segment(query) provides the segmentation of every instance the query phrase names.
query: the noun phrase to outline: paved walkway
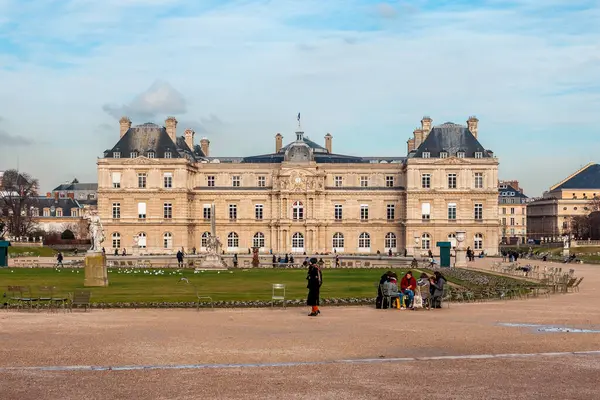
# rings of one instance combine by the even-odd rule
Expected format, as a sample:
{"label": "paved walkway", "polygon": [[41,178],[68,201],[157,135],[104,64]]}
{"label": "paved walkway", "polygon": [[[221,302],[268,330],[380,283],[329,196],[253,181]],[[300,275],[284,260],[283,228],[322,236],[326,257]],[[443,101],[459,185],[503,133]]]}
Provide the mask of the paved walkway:
{"label": "paved walkway", "polygon": [[[585,276],[579,293],[536,299],[450,305],[449,309],[426,311],[375,310],[369,307],[324,307],[322,317],[308,318],[304,309],[273,310],[251,309],[205,311],[179,310],[111,310],[66,314],[0,312],[0,386],[3,398],[70,399],[90,398],[207,399],[268,399],[283,398],[340,399],[402,398],[408,396],[412,399],[591,399],[597,397],[597,380],[600,375],[600,333],[543,333],[538,330],[543,326],[600,331],[600,266],[575,265],[577,276]],[[476,260],[477,268],[488,268],[493,259]]]}

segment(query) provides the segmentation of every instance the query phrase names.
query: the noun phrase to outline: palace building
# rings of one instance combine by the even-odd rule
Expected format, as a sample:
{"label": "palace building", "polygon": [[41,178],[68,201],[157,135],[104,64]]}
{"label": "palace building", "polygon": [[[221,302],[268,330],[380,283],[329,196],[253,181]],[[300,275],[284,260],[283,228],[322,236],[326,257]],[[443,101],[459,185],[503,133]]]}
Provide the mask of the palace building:
{"label": "palace building", "polygon": [[203,251],[210,232],[211,204],[215,204],[216,231],[225,252],[247,252],[250,247],[258,247],[262,253],[343,253],[364,254],[389,253],[427,254],[429,249],[437,253],[436,242],[455,241],[456,231],[466,231],[465,246],[491,255],[497,253],[499,240],[498,197],[498,159],[478,141],[478,119],[470,117],[466,126],[450,123],[434,126],[430,117],[424,117],[408,143],[408,154],[404,157],[365,157],[337,154],[332,149],[332,135],[326,133],[323,146],[311,141],[299,127],[292,140],[285,145],[281,134],[275,135],[274,153],[244,157],[224,157],[213,155],[208,138],[202,138],[199,145],[194,142],[195,132],[187,128],[178,138],[176,118],[168,117],[163,127],[149,122],[135,127],[127,117],[120,119],[120,139],[98,161],[98,210],[106,235],[106,251],[123,248],[149,254],[171,253],[179,249]]}

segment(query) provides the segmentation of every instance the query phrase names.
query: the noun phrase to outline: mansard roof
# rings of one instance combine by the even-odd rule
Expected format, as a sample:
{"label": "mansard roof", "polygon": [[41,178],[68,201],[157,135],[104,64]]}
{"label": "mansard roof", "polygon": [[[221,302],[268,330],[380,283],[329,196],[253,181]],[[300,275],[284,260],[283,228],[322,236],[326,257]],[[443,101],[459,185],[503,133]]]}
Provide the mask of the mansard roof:
{"label": "mansard roof", "polygon": [[600,164],[590,163],[564,180],[553,186],[550,190],[586,189],[600,189]]}
{"label": "mansard roof", "polygon": [[433,127],[425,139],[416,150],[410,153],[408,157],[422,157],[424,152],[428,152],[431,158],[439,158],[441,152],[446,152],[448,157],[456,156],[460,152],[464,152],[466,157],[475,157],[475,152],[481,152],[483,157],[487,158],[492,156],[479,142],[466,126],[461,125],[449,122]]}
{"label": "mansard roof", "polygon": [[510,185],[504,185],[501,187],[499,187],[499,196],[501,197],[516,198],[522,198],[527,199],[528,197],[523,193],[512,186]]}

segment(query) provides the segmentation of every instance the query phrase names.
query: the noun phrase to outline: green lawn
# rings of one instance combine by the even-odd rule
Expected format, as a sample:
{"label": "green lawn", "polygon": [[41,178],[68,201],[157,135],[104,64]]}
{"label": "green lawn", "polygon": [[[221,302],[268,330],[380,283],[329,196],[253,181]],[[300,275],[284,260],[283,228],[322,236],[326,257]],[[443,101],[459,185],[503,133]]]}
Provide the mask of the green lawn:
{"label": "green lawn", "polygon": [[[224,271],[211,271],[196,273],[192,270],[164,270],[164,275],[154,275],[155,269],[145,269],[153,274],[144,274],[141,268],[138,273],[126,273],[125,270],[109,269],[109,288],[90,287],[93,302],[182,302],[195,300],[194,285],[201,292],[211,295],[215,301],[252,300],[269,300],[271,296],[271,284],[276,283],[286,284],[286,297],[292,299],[301,299],[306,297],[306,270],[256,269]],[[84,274],[83,269],[75,269],[65,268],[59,271],[49,268],[0,268],[0,289],[3,293],[8,285],[21,285],[30,286],[35,294],[37,287],[46,285],[55,286],[62,292],[72,292],[83,287]],[[374,285],[386,270],[380,269],[332,269],[323,271],[323,284],[320,297],[327,298],[375,297],[376,289]],[[186,277],[190,283],[179,282],[181,277]],[[395,269],[399,276],[406,271]]]}
{"label": "green lawn", "polygon": [[44,257],[55,257],[57,253],[56,251],[49,247],[30,247],[12,246],[8,248],[10,257],[18,257],[22,256],[27,257],[35,257],[39,256]]}

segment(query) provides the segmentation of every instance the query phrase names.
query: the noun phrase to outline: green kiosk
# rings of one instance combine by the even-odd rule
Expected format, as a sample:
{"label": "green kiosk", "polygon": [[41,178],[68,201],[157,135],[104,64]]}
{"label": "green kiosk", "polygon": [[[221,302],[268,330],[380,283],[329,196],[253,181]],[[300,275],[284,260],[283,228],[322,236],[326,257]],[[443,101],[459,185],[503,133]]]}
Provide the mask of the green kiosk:
{"label": "green kiosk", "polygon": [[440,267],[449,267],[451,266],[450,262],[450,258],[451,242],[438,242],[437,241],[436,246],[440,248]]}
{"label": "green kiosk", "polygon": [[10,246],[10,242],[2,240],[0,240],[0,267],[7,267],[8,265],[8,247]]}

